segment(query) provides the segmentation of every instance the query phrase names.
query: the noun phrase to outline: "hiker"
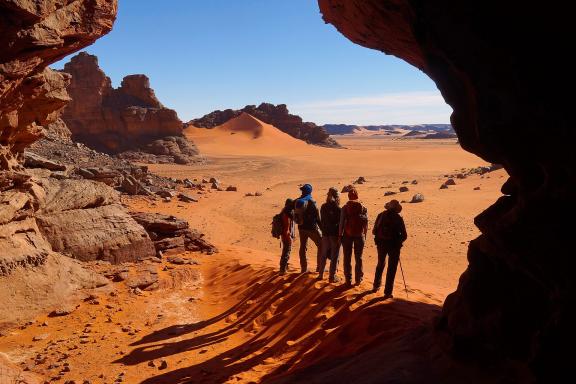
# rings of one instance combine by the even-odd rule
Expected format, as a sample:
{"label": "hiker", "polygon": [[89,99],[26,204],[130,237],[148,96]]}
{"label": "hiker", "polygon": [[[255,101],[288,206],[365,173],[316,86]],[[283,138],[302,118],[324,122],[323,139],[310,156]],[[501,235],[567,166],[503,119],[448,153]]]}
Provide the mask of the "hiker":
{"label": "hiker", "polygon": [[281,213],[281,228],[280,235],[282,243],[282,252],[280,260],[280,274],[283,275],[287,272],[288,264],[292,246],[292,243],[295,238],[294,221],[294,199],[287,199]]}
{"label": "hiker", "polygon": [[300,198],[296,199],[294,205],[294,219],[298,226],[300,242],[299,256],[300,258],[301,272],[304,273],[308,272],[307,259],[307,244],[309,238],[315,243],[317,249],[317,273],[320,262],[321,254],[321,233],[319,229],[320,217],[316,203],[312,197],[312,186],[309,184],[305,184],[300,187],[302,193]]}
{"label": "hiker", "polygon": [[320,226],[322,233],[321,245],[322,253],[319,268],[319,279],[323,279],[324,271],[326,266],[327,260],[330,260],[329,277],[329,282],[334,283],[339,281],[336,275],[340,251],[339,227],[341,211],[340,204],[340,196],[337,188],[331,187],[328,191],[326,201],[321,207],[320,214]]}
{"label": "hiker", "polygon": [[386,256],[388,255],[389,259],[384,292],[384,299],[392,298],[394,281],[400,256],[400,251],[404,241],[407,239],[407,235],[403,219],[399,214],[403,208],[397,200],[392,200],[385,204],[385,210],[378,215],[373,230],[373,234],[375,237],[375,242],[377,247],[378,259],[373,287],[373,292],[377,292],[381,284],[382,275],[385,265]]}
{"label": "hiker", "polygon": [[348,191],[348,197],[349,201],[345,204],[341,211],[339,230],[344,257],[344,273],[346,281],[346,285],[351,286],[352,276],[352,268],[351,264],[352,254],[352,250],[354,250],[355,264],[355,284],[359,285],[363,279],[362,255],[366,237],[368,224],[367,210],[358,200],[358,191],[354,188]]}

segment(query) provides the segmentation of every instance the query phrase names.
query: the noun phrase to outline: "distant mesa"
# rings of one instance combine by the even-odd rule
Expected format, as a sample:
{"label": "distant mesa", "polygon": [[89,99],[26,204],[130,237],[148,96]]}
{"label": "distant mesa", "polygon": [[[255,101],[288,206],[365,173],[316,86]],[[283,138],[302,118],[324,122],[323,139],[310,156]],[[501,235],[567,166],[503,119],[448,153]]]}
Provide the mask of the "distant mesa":
{"label": "distant mesa", "polygon": [[302,140],[310,144],[336,148],[341,146],[321,127],[311,122],[304,122],[300,116],[290,114],[286,104],[280,104],[276,105],[268,103],[261,103],[259,106],[249,105],[239,110],[234,110],[230,109],[214,111],[198,119],[193,120],[186,124],[200,128],[212,128],[220,126],[233,118],[240,116],[244,112],[267,124],[271,125],[297,139]]}
{"label": "distant mesa", "polygon": [[71,81],[67,89],[72,99],[64,110],[62,118],[71,132],[72,140],[79,142],[99,151],[143,162],[161,162],[172,161],[180,163],[194,162],[194,156],[198,154],[197,149],[182,136],[183,125],[176,112],[163,106],[157,98],[147,76],[140,74],[125,76],[119,88],[113,89],[110,78],[98,67],[98,57],[82,52],[71,59],[64,67],[63,72],[71,74]]}
{"label": "distant mesa", "polygon": [[326,132],[331,135],[384,135],[410,137],[416,137],[428,139],[438,139],[455,138],[457,137],[451,125],[449,124],[431,124],[409,125],[368,125],[330,124],[325,124],[323,127]]}

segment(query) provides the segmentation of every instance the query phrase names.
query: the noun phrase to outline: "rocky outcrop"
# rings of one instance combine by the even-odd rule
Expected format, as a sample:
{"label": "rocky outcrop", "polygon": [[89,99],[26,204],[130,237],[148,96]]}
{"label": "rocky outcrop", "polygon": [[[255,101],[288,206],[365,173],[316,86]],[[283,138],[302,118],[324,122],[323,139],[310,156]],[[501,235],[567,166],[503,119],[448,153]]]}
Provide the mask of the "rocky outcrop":
{"label": "rocky outcrop", "polygon": [[270,124],[296,138],[311,144],[330,147],[341,147],[322,127],[310,122],[303,122],[302,118],[296,115],[290,114],[288,109],[285,104],[274,105],[269,103],[263,103],[258,106],[253,105],[249,105],[239,110],[234,110],[228,109],[223,111],[217,110],[198,119],[192,120],[188,124],[196,127],[205,128],[212,128],[223,124],[232,118],[240,116],[243,112],[249,114],[265,123]]}
{"label": "rocky outcrop", "polygon": [[[575,259],[570,255],[573,226],[565,225],[574,219],[576,182],[572,101],[566,97],[573,71],[566,49],[571,43],[571,13],[566,6],[547,6],[537,3],[500,3],[496,13],[490,3],[448,1],[442,2],[362,0],[318,0],[324,19],[357,44],[400,57],[429,75],[453,110],[451,121],[463,148],[490,162],[502,164],[511,177],[502,187],[503,197],[476,218],[475,223],[483,234],[470,242],[468,253],[469,266],[460,279],[457,290],[446,299],[435,337],[446,338],[446,344],[455,355],[477,362],[490,360],[492,368],[498,361],[509,375],[517,382],[555,382],[572,373],[572,360],[563,351],[572,349],[576,340],[574,301],[576,294],[574,279]],[[546,47],[546,54],[533,55],[534,46]]]}
{"label": "rocky outcrop", "polygon": [[172,216],[156,213],[150,213],[136,212],[131,214],[135,221],[144,227],[153,241],[159,255],[174,254],[178,254],[187,251],[203,252],[209,254],[217,252],[217,248],[208,242],[203,237],[204,235],[195,230],[191,229],[187,221]]}
{"label": "rocky outcrop", "polygon": [[359,125],[337,124],[326,124],[322,126],[330,135],[352,134],[356,132],[366,131],[377,132],[387,134],[391,134],[395,133],[400,129],[414,131],[421,131],[424,133],[434,131],[432,132],[447,133],[454,133],[454,132],[450,124],[430,124],[408,125]]}
{"label": "rocky outcrop", "polygon": [[81,0],[64,2],[52,0],[42,1],[22,0],[16,1],[0,0],[0,44],[3,48],[0,54],[0,169],[17,169],[24,148],[42,136],[43,127],[58,118],[57,112],[70,100],[65,90],[69,77],[46,68],[50,64],[79,49],[91,44],[99,37],[110,31],[115,18],[117,5],[115,0]]}
{"label": "rocky outcrop", "polygon": [[116,89],[112,87],[110,78],[99,68],[96,56],[81,52],[64,65],[64,72],[72,76],[67,90],[72,99],[65,108],[62,117],[72,134],[72,139],[85,144],[91,148],[111,154],[119,154],[129,150],[124,156],[139,161],[188,163],[195,161],[194,156],[198,154],[196,147],[182,136],[182,123],[174,110],[166,108],[159,102],[150,86],[149,79],[144,75],[129,75],[124,78],[120,87]]}

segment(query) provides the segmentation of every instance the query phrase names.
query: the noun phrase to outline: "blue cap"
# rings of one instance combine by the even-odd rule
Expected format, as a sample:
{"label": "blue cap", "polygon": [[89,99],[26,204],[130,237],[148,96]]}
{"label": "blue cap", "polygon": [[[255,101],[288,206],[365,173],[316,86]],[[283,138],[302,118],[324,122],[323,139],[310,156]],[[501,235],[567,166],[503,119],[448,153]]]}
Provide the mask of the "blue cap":
{"label": "blue cap", "polygon": [[300,189],[301,190],[303,194],[307,195],[312,193],[312,186],[309,184],[305,184],[301,186]]}

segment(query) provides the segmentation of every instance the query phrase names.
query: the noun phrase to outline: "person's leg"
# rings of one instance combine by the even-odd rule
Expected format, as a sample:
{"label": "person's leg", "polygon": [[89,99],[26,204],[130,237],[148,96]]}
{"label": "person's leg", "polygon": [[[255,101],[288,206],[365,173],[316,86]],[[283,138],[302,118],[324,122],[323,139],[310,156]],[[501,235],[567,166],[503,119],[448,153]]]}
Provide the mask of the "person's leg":
{"label": "person's leg", "polygon": [[376,243],[378,258],[378,263],[376,267],[375,276],[373,286],[373,290],[376,291],[380,288],[381,284],[383,271],[385,267],[386,259],[386,254],[387,252],[384,246],[380,241]]}
{"label": "person's leg", "polygon": [[301,272],[303,273],[307,272],[308,268],[307,267],[307,255],[306,257],[307,249],[308,231],[304,230],[300,230],[299,232],[300,242],[299,255],[301,268]]}
{"label": "person's leg", "polygon": [[342,238],[342,244],[344,268],[344,273],[345,279],[347,284],[351,284],[352,276],[352,268],[351,264],[352,252],[352,239],[346,236]]}
{"label": "person's leg", "polygon": [[287,240],[282,240],[282,253],[280,261],[280,272],[281,274],[285,274],[287,270],[288,265],[292,242],[291,240],[285,241]]}
{"label": "person's leg", "polygon": [[339,240],[338,236],[330,236],[330,249],[331,259],[329,279],[330,282],[336,282],[337,279],[336,274],[338,266],[340,253],[340,247]]}
{"label": "person's leg", "polygon": [[321,235],[318,229],[311,231],[309,236],[312,241],[313,241],[317,248],[316,259],[316,272],[319,272],[319,268],[323,254],[322,253],[322,244]]}
{"label": "person's leg", "polygon": [[329,257],[330,245],[330,238],[327,236],[323,236],[321,239],[321,244],[322,254],[319,263],[318,271],[319,275],[318,277],[323,280],[323,277],[327,261]]}
{"label": "person's leg", "polygon": [[355,282],[358,286],[362,282],[363,278],[363,268],[362,257],[364,246],[364,236],[354,237],[354,245],[355,267]]}
{"label": "person's leg", "polygon": [[389,263],[387,272],[386,277],[385,288],[384,292],[385,296],[392,296],[394,282],[400,255],[400,247],[394,247],[389,250]]}

